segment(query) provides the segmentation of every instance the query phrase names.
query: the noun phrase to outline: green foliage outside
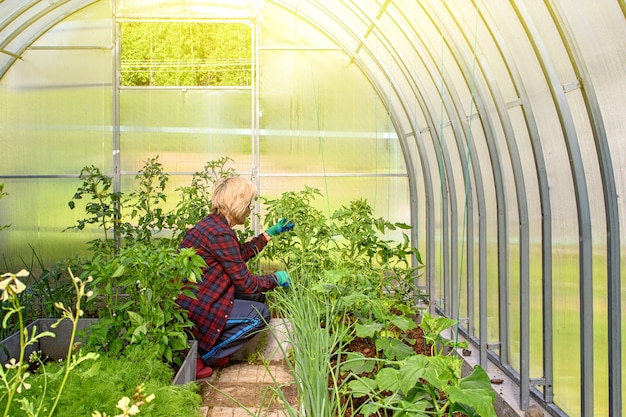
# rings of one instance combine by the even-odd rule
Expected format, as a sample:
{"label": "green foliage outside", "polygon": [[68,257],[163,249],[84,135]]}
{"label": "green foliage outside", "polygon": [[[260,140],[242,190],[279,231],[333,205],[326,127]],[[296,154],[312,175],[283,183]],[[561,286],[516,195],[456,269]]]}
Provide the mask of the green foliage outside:
{"label": "green foliage outside", "polygon": [[121,86],[251,86],[252,76],[251,27],[245,24],[207,23],[139,22],[126,22],[121,24]]}

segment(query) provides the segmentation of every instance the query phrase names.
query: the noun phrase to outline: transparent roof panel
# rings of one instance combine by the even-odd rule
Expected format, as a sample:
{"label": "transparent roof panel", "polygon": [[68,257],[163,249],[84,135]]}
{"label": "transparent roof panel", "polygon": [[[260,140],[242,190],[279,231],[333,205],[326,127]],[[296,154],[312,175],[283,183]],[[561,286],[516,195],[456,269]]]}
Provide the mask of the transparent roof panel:
{"label": "transparent roof panel", "polygon": [[247,19],[252,15],[256,15],[256,9],[257,1],[243,0],[215,1],[216,0],[201,1],[142,0],[113,0],[117,2],[117,9],[120,17],[163,18],[169,19],[178,18],[188,18],[192,19],[201,18],[238,19]]}

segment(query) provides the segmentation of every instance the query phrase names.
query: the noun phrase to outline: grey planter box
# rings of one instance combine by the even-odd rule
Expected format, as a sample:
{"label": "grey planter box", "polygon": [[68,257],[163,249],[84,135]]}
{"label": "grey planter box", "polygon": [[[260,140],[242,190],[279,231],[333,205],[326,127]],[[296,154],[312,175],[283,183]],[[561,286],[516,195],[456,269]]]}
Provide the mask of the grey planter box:
{"label": "grey planter box", "polygon": [[[25,353],[26,359],[33,351],[40,351],[45,355],[55,360],[64,359],[66,356],[70,341],[69,340],[72,328],[70,320],[63,320],[55,329],[51,326],[58,320],[54,319],[38,319],[27,326],[28,335],[31,335],[35,326],[38,334],[45,331],[49,331],[56,334],[56,337],[43,337],[36,343],[28,347]],[[181,385],[195,380],[196,369],[197,341],[191,340],[189,343],[189,349],[181,367],[175,376],[173,381],[173,385]],[[0,342],[0,363],[5,364],[11,358],[19,358],[20,342],[19,334],[15,333]],[[77,329],[80,330],[87,328],[98,319],[80,319],[78,325]],[[77,337],[73,342],[79,341]]]}

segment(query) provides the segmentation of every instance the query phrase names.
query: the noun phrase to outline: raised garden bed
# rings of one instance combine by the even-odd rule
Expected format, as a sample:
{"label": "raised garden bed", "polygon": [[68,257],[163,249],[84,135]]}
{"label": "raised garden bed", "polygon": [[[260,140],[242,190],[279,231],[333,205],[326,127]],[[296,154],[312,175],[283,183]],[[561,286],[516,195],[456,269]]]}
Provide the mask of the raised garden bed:
{"label": "raised garden bed", "polygon": [[[53,328],[53,324],[57,322],[57,319],[37,319],[25,328],[29,335],[33,335],[33,330],[36,329],[37,334],[47,331],[54,333],[57,337],[43,337],[37,342],[27,347],[24,354],[26,358],[33,352],[40,351],[43,356],[52,360],[60,360],[66,357],[70,341],[71,333],[71,322],[68,320],[61,321],[57,327]],[[177,371],[172,383],[174,385],[182,385],[195,380],[197,348],[197,341],[191,340],[189,343],[189,348],[181,366]],[[15,358],[19,356],[20,343],[19,333],[15,333],[0,342],[0,363],[5,364],[11,358]],[[78,321],[77,329],[79,334],[98,319],[93,319],[85,318]],[[79,343],[82,341],[78,335],[72,343]]]}

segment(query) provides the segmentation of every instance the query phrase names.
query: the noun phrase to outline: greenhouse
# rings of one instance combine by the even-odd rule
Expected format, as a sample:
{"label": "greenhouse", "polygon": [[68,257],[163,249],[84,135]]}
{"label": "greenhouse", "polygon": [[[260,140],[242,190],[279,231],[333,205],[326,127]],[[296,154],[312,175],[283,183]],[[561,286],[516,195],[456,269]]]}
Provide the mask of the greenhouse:
{"label": "greenhouse", "polygon": [[[624,343],[626,232],[626,117],[626,5],[623,0],[45,0],[0,0],[0,245],[5,338],[11,321],[60,316],[55,306],[86,302],[63,311],[65,318],[82,309],[109,320],[92,331],[110,351],[147,340],[151,330],[137,311],[157,301],[157,291],[141,280],[122,281],[134,258],[148,263],[164,248],[150,245],[163,240],[176,249],[185,231],[209,212],[211,187],[219,178],[237,176],[249,178],[258,191],[249,219],[237,230],[241,240],[259,236],[283,216],[296,225],[273,239],[248,268],[261,275],[283,268],[291,274],[290,292],[274,290],[272,312],[297,319],[287,298],[309,289],[336,308],[351,309],[352,323],[322,314],[324,335],[343,349],[333,336],[344,334],[377,337],[376,351],[385,352],[388,328],[362,319],[375,317],[383,303],[365,301],[367,296],[384,295],[418,317],[451,319],[444,345],[466,351],[488,375],[495,369],[514,384],[510,407],[521,415],[532,406],[551,416],[623,416],[626,371]],[[351,374],[324,393],[323,407],[291,410],[287,415],[421,416],[432,415],[494,415],[475,400],[431,398],[440,414],[420,406],[423,376],[407,385],[404,369],[422,370],[417,361],[397,352],[376,364],[395,380],[396,396],[383,397],[382,376],[357,376],[354,364],[368,361],[360,356],[329,372],[337,376],[349,368]],[[0,409],[18,410],[22,388],[38,389],[12,361],[1,372]],[[167,316],[167,289],[176,291],[174,279],[162,288],[166,324],[174,323],[176,337],[190,333],[182,315]],[[136,407],[152,407],[150,393],[159,389],[136,382]],[[119,321],[118,290],[136,301],[128,321]],[[176,257],[175,250],[167,253],[177,274],[195,275],[198,267]],[[172,359],[174,333],[160,329],[164,358]],[[80,355],[83,362],[110,357],[101,350]],[[90,372],[73,361],[66,369],[87,378]],[[155,265],[140,278],[150,280],[167,269]],[[65,405],[58,399],[30,416]],[[86,416],[106,408],[95,400]],[[13,387],[10,383],[12,366],[20,373]],[[97,299],[85,285],[101,286]],[[298,386],[299,400],[313,388]],[[360,286],[369,271],[376,282]]]}

